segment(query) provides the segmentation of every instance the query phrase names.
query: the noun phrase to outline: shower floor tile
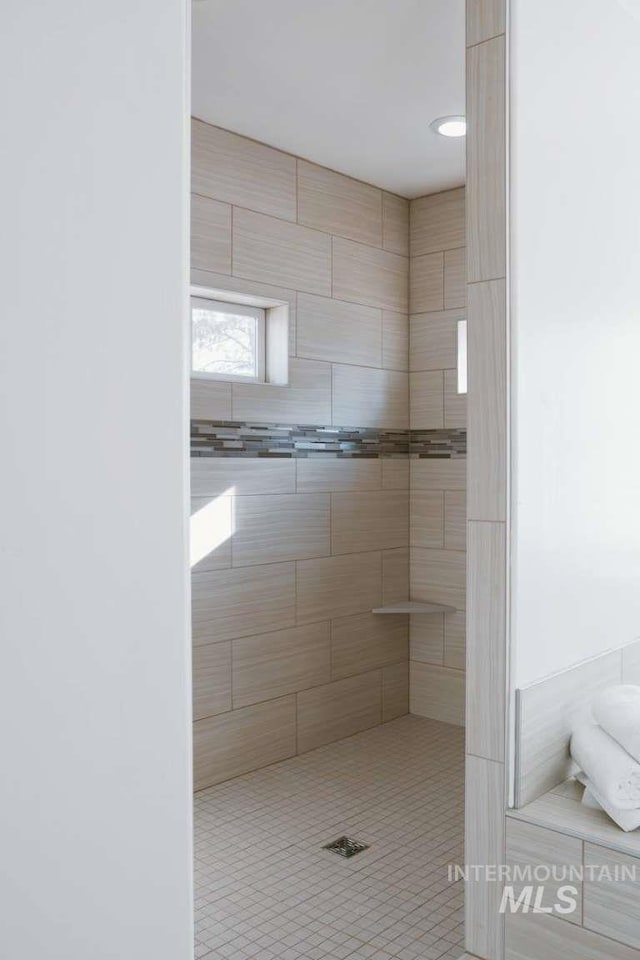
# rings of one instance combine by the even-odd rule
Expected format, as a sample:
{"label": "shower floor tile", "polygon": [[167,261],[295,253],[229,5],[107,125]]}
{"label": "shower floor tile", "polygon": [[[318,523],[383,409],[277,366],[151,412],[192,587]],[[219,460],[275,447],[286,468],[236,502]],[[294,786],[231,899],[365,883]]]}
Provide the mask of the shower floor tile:
{"label": "shower floor tile", "polygon": [[[461,728],[409,715],[378,727],[195,794],[195,834],[196,958],[204,960],[392,960],[457,960],[463,953],[463,883],[447,881],[447,864],[463,862],[464,732]],[[322,846],[344,835],[370,845],[351,859],[338,856]]]}

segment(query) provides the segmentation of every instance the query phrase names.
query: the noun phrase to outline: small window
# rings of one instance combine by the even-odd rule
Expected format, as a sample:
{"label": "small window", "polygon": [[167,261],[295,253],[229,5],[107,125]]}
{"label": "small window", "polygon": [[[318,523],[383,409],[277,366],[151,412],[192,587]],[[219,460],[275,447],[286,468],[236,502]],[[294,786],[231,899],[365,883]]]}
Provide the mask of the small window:
{"label": "small window", "polygon": [[265,340],[266,314],[265,308],[196,297],[191,298],[192,336],[192,374],[222,380],[239,380],[249,382],[265,382],[266,355]]}

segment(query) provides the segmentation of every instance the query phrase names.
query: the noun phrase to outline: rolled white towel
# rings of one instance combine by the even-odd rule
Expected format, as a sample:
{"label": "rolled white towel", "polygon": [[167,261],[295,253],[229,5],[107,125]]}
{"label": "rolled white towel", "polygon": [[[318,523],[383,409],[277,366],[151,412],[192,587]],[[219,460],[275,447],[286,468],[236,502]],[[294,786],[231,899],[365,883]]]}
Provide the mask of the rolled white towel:
{"label": "rolled white towel", "polygon": [[629,810],[640,808],[640,764],[635,760],[614,740],[597,725],[593,723],[583,722],[575,727],[571,737],[570,748],[571,755],[580,768],[591,780],[597,792],[610,807]]}
{"label": "rolled white towel", "polygon": [[595,698],[592,708],[594,718],[604,731],[626,750],[634,759],[640,762],[640,686],[630,685],[617,685],[606,689]]}
{"label": "rolled white towel", "polygon": [[582,798],[582,804],[592,809],[599,809],[604,811],[623,831],[628,832],[638,829],[640,826],[640,809],[632,810],[624,810],[610,806],[597,791],[588,777],[583,774],[579,774],[577,778],[585,787],[585,791]]}

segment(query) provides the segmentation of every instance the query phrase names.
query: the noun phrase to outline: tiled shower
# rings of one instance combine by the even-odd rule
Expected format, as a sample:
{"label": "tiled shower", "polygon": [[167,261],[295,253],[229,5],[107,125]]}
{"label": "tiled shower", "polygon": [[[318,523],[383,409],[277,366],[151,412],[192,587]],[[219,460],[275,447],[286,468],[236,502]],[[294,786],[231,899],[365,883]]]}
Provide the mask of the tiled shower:
{"label": "tiled shower", "polygon": [[[441,834],[448,858],[461,857],[465,651],[466,398],[456,392],[457,328],[466,311],[464,187],[411,201],[218,128],[194,120],[192,166],[192,282],[199,287],[286,304],[289,316],[289,384],[282,385],[192,380],[192,523],[216,523],[222,535],[193,567],[194,761],[197,817],[198,956],[423,957],[460,956],[460,893],[433,878],[434,890],[406,869],[399,887],[416,886],[410,909],[398,902],[394,937],[384,942],[384,930],[333,931],[350,942],[328,945],[328,930],[308,930],[300,902],[290,904],[288,921],[274,904],[258,903],[272,928],[251,924],[279,948],[243,933],[224,931],[234,897],[251,901],[250,870],[218,870],[213,812],[219,810],[260,849],[275,849],[305,843],[304,812],[321,783],[327,787],[326,830],[312,831],[311,848],[319,865],[318,892],[326,896],[341,868],[352,878],[342,896],[356,913],[379,869],[403,871],[392,842],[407,857],[412,846],[444,869],[423,816],[402,833],[421,782],[431,802],[453,810]],[[394,755],[394,743],[410,757],[416,779],[410,790],[400,777],[392,791],[395,817],[375,818],[375,796],[398,772],[383,759]],[[361,829],[370,848],[350,861],[334,864],[320,848],[343,830]],[[377,615],[371,610],[410,599],[454,606],[455,614]],[[304,949],[287,942],[286,922],[305,928]],[[429,777],[442,761],[449,772],[429,789]],[[361,796],[351,763],[373,787]],[[248,849],[240,864],[258,866]],[[268,880],[269,868],[261,858],[260,876]]]}

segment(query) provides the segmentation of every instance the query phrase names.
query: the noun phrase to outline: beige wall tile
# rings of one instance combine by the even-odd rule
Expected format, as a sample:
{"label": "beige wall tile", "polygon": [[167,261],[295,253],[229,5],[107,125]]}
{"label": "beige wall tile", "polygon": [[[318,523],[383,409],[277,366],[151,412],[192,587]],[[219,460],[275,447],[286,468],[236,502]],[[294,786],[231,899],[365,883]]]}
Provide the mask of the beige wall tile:
{"label": "beige wall tile", "polygon": [[[504,789],[505,773],[503,764],[469,755],[466,761],[465,790],[465,862],[469,864],[500,864],[504,863],[505,841],[505,803]],[[503,884],[479,879],[468,881],[465,891],[465,947],[471,954],[495,960],[502,957],[504,949],[504,922],[499,910]],[[550,960],[550,954],[544,951],[533,956],[543,956]]]}
{"label": "beige wall tile", "polygon": [[328,494],[298,494],[291,495],[275,495],[240,497],[234,498],[234,531],[232,543],[232,562],[234,567],[326,556],[331,552],[330,531],[331,525],[330,498]]}
{"label": "beige wall tile", "polygon": [[415,257],[452,249],[464,246],[466,241],[465,210],[465,188],[459,188],[426,196],[412,200],[410,206],[410,256]]}
{"label": "beige wall tile", "polygon": [[429,663],[412,661],[409,680],[410,689],[409,702],[409,713],[458,725],[464,725],[464,694],[465,680],[464,673]]}
{"label": "beige wall tile", "polygon": [[384,192],[383,197],[383,248],[404,256],[409,256],[409,201],[404,198]]}
{"label": "beige wall tile", "polygon": [[432,458],[410,460],[411,490],[465,490],[466,482],[467,462],[465,458],[438,459]]}
{"label": "beige wall tile", "polygon": [[393,664],[408,659],[408,624],[406,616],[364,614],[333,620],[331,626],[331,680],[339,679]]}
{"label": "beige wall tile", "polygon": [[294,695],[197,721],[194,725],[194,789],[198,790],[290,757],[296,754],[296,699]]}
{"label": "beige wall tile", "polygon": [[382,365],[382,312],[377,308],[301,293],[298,297],[297,324],[297,355],[301,357],[378,367]]}
{"label": "beige wall tile", "polygon": [[235,207],[233,213],[233,275],[253,280],[293,287],[298,290],[327,296],[331,296],[331,238],[324,233],[248,210]]}
{"label": "beige wall tile", "polygon": [[473,680],[467,691],[467,716],[469,723],[467,751],[490,760],[504,761],[506,665],[507,652],[506,629],[507,596],[506,591],[507,561],[506,531],[504,523],[469,523],[469,575],[468,580],[469,602],[468,610],[469,632],[467,639],[467,668]]}
{"label": "beige wall tile", "polygon": [[297,695],[298,749],[301,753],[367,729],[381,722],[382,712],[382,682],[380,670],[358,676],[336,681],[327,685],[302,692]]}
{"label": "beige wall tile", "polygon": [[444,666],[444,618],[442,614],[435,615],[410,615],[410,660],[436,664]]}
{"label": "beige wall tile", "polygon": [[191,492],[193,496],[207,496],[293,493],[296,488],[296,460],[223,458],[211,457],[192,457],[190,461],[191,471]]}
{"label": "beige wall tile", "polygon": [[[609,850],[605,847],[585,842],[584,861],[586,867],[592,866],[596,868],[594,879],[590,879],[588,873],[584,885],[584,926],[596,932],[640,949],[640,928],[638,922],[638,903],[640,899],[640,859]],[[607,880],[603,868],[607,868],[611,877],[620,876],[635,877],[639,879]],[[565,838],[565,844],[571,838]],[[574,845],[581,842],[574,840]]]}
{"label": "beige wall tile", "polygon": [[[506,822],[506,863],[512,870],[525,869],[547,868],[560,878],[567,877],[572,869],[580,870],[582,866],[582,840],[572,837],[531,824],[508,818]],[[574,912],[561,914],[564,920],[578,925],[582,924],[582,884],[579,880],[554,879],[553,873],[549,880],[544,883],[540,903],[543,909],[553,911],[558,899],[558,890],[568,883],[577,889],[577,907]],[[513,882],[514,896],[519,896],[525,884]]]}
{"label": "beige wall tile", "polygon": [[382,572],[383,576],[382,593],[382,602],[386,605],[404,601],[409,598],[409,549],[405,548],[384,551],[382,555]]}
{"label": "beige wall tile", "polygon": [[409,519],[409,496],[407,491],[381,491],[377,492],[337,493],[331,495],[331,552],[335,554],[356,553],[375,550],[391,549],[408,545]]}
{"label": "beige wall tile", "polygon": [[412,371],[439,370],[457,367],[457,329],[458,321],[465,318],[465,310],[452,310],[412,315],[410,319],[410,367]]}
{"label": "beige wall tile", "polygon": [[470,283],[504,277],[506,272],[506,147],[505,124],[505,38],[501,37],[473,47],[467,52],[467,225],[468,279]]}
{"label": "beige wall tile", "polygon": [[190,382],[190,419],[226,420],[231,419],[231,383],[206,379],[192,378]]}
{"label": "beige wall tile", "polygon": [[196,195],[191,195],[191,264],[192,268],[229,274],[231,273],[231,209],[230,205]]}
{"label": "beige wall tile", "polygon": [[333,424],[340,426],[383,427],[391,429],[406,429],[408,425],[408,375],[403,372],[333,364]]}
{"label": "beige wall tile", "polygon": [[444,306],[446,310],[464,308],[467,302],[466,279],[466,269],[465,248],[446,252],[444,256]]}
{"label": "beige wall tile", "polygon": [[300,561],[297,564],[297,619],[299,623],[319,621],[368,611],[381,604],[382,560],[380,552],[358,554],[357,558],[351,555]]}
{"label": "beige wall tile", "polygon": [[444,617],[444,665],[455,669],[464,670],[466,666],[466,644],[465,640],[466,628],[466,618],[465,611],[448,614]]}
{"label": "beige wall tile", "polygon": [[469,361],[468,423],[469,518],[482,520],[505,520],[507,505],[507,404],[506,289],[504,280],[488,283],[474,284],[469,287],[468,353]]}
{"label": "beige wall tile", "polygon": [[232,497],[218,496],[216,497],[192,497],[190,513],[190,538],[191,568],[193,572],[212,571],[231,567],[231,540],[233,531],[232,520]]}
{"label": "beige wall tile", "polygon": [[295,616],[295,564],[291,562],[212,572],[192,574],[192,631],[194,644],[217,642],[293,625]]}
{"label": "beige wall tile", "polygon": [[467,0],[466,10],[467,14],[467,47],[476,44],[504,33],[506,28],[506,5],[505,0]]}
{"label": "beige wall tile", "polygon": [[519,738],[516,775],[516,807],[524,806],[566,779],[570,774],[572,767],[569,751],[569,742],[573,715],[590,702],[597,693],[608,685],[619,684],[622,679],[622,652],[618,650],[579,664],[572,668],[533,684],[518,691],[517,706]]}
{"label": "beige wall tile", "polygon": [[384,461],[378,458],[374,459],[347,458],[339,459],[300,458],[295,461],[297,472],[297,489],[299,493],[378,490],[382,487]]}
{"label": "beige wall tile", "polygon": [[383,700],[382,707],[383,712],[382,719],[385,723],[408,713],[409,679],[408,663],[404,661],[382,669]]}
{"label": "beige wall tile", "polygon": [[380,247],[382,243],[382,190],[315,164],[299,159],[297,164],[298,170],[298,222],[325,232]]}
{"label": "beige wall tile", "polygon": [[547,960],[638,960],[639,955],[636,949],[619,943],[559,918],[544,914],[520,913],[508,914],[506,920],[506,960],[538,960],[543,957]]}
{"label": "beige wall tile", "polygon": [[429,548],[433,547],[440,548],[444,547],[444,493],[440,491],[416,491],[411,493],[410,510],[410,541],[412,546],[425,547]]}
{"label": "beige wall tile", "polygon": [[193,120],[191,154],[192,176],[192,189],[194,193],[289,220],[296,219],[296,158],[270,147],[198,120]]}
{"label": "beige wall tile", "polygon": [[446,549],[461,550],[466,550],[466,494],[461,491],[446,491],[444,495],[444,545]]}
{"label": "beige wall tile", "polygon": [[382,310],[382,348],[383,364],[385,368],[405,371],[409,370],[409,319],[407,315],[386,310]]}
{"label": "beige wall tile", "polygon": [[413,314],[434,311],[440,311],[444,309],[444,253],[435,253],[417,257],[412,257],[410,263],[410,313]]}
{"label": "beige wall tile", "polygon": [[290,384],[284,386],[233,383],[232,398],[233,419],[243,421],[248,420],[286,424],[310,423],[323,425],[331,423],[331,368],[329,364],[319,361],[300,359],[291,359],[289,369]]}
{"label": "beige wall tile", "polygon": [[464,552],[447,550],[416,548],[411,548],[411,596],[413,600],[440,603],[453,606],[460,610],[465,609],[466,557]]}
{"label": "beige wall tile", "polygon": [[457,370],[444,370],[444,426],[447,428],[464,428],[467,424],[467,394],[458,394],[457,383]]}
{"label": "beige wall tile", "polygon": [[385,458],[380,461],[382,465],[382,485],[383,489],[409,489],[409,460],[405,459]]}
{"label": "beige wall tile", "polygon": [[269,700],[325,683],[330,682],[330,623],[324,622],[238,639],[232,641],[233,661],[233,705],[234,709],[265,700]]}
{"label": "beige wall tile", "polygon": [[342,300],[353,301],[402,313],[408,313],[408,259],[397,254],[382,250],[341,238],[333,238],[333,296]]}
{"label": "beige wall tile", "polygon": [[231,642],[209,644],[193,648],[192,670],[193,676],[193,719],[197,720],[216,715],[231,710],[232,705],[231,690]]}
{"label": "beige wall tile", "polygon": [[410,421],[411,429],[438,429],[444,427],[444,380],[442,371],[410,373]]}

